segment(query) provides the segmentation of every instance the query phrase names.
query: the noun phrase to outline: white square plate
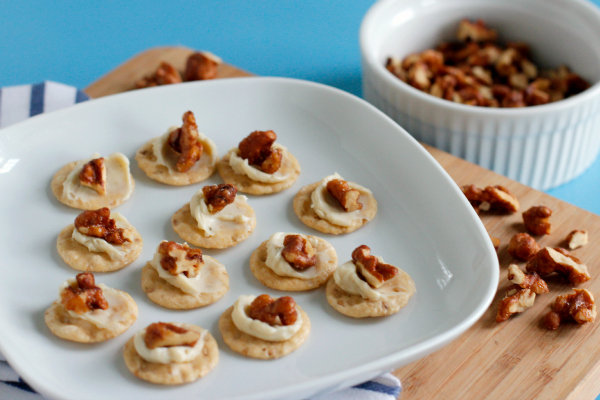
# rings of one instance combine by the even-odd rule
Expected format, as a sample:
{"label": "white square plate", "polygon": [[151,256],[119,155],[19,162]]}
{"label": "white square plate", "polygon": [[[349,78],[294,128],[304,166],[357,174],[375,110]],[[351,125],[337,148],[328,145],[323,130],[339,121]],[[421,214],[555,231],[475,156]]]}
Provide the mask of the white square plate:
{"label": "white square plate", "polygon": [[[484,228],[457,186],[432,157],[397,124],[369,104],[344,92],[318,84],[281,78],[242,78],[174,85],[125,93],[76,105],[67,109],[34,118],[0,131],[0,185],[2,189],[0,222],[0,350],[26,381],[46,396],[63,399],[171,399],[297,399],[362,382],[381,373],[421,358],[453,340],[479,318],[494,297],[498,279],[498,260]],[[200,130],[215,141],[221,156],[253,130],[275,130],[281,143],[297,157],[303,170],[296,184],[284,191],[270,196],[249,196],[249,203],[256,211],[258,224],[250,238],[230,249],[205,251],[225,265],[230,276],[230,291],[214,305],[188,311],[170,311],[152,303],[140,287],[141,270],[162,239],[182,241],[171,229],[170,217],[204,185],[221,182],[218,173],[202,184],[175,188],[149,180],[133,159],[136,150],[149,139],[163,134],[169,126],[179,124],[184,111],[193,110]],[[261,361],[242,357],[224,345],[218,327],[218,317],[240,294],[283,294],[262,286],[248,269],[251,251],[276,231],[292,231],[321,236],[335,246],[340,264],[348,260],[354,247],[366,243],[378,256],[410,273],[418,291],[402,311],[390,317],[356,320],[339,314],[328,305],[323,288],[303,293],[290,293],[309,315],[312,323],[312,334],[297,351],[279,360]],[[130,157],[136,188],[131,198],[117,209],[141,232],[145,246],[139,259],[121,271],[96,275],[97,281],[128,292],[139,303],[139,319],[129,331],[107,342],[91,345],[72,343],[53,336],[44,324],[44,311],[57,297],[59,284],[78,273],[66,265],[56,252],[56,238],[61,229],[72,222],[79,212],[56,201],[49,186],[52,176],[63,164],[91,156],[95,152],[105,155],[118,151]],[[220,364],[203,379],[178,387],[161,387],[138,380],[124,367],[122,347],[135,331],[155,321],[189,322],[210,330],[220,346]],[[380,207],[374,220],[353,233],[339,236],[321,234],[302,224],[292,210],[292,197],[302,187],[335,172],[372,190]]]}

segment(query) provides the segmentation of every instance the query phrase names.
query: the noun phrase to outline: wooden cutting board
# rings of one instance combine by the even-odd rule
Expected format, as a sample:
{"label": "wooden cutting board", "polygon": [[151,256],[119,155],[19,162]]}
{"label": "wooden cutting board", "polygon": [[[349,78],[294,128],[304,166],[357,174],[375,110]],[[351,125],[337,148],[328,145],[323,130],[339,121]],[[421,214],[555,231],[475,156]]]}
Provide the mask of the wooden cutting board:
{"label": "wooden cutting board", "polygon": [[[556,278],[547,279],[551,293],[539,296],[531,309],[502,323],[495,323],[497,307],[507,285],[507,267],[513,261],[506,251],[510,238],[516,233],[524,231],[521,212],[508,216],[482,215],[481,219],[491,235],[501,239],[499,254],[501,272],[498,292],[491,306],[474,326],[448,346],[431,355],[392,372],[401,379],[403,386],[402,399],[594,399],[600,391],[600,322],[583,326],[572,324],[561,326],[557,331],[548,331],[543,325],[543,318],[554,298],[560,294],[572,293],[571,286]],[[534,205],[545,205],[553,210],[551,234],[537,239],[541,246],[561,246],[566,235],[573,229],[588,230],[591,244],[574,251],[575,255],[588,265],[592,280],[580,286],[600,296],[600,273],[597,266],[600,262],[600,247],[595,245],[600,237],[600,217],[439,150],[425,146],[432,155],[459,185],[474,184],[478,186],[501,185],[511,190],[519,199],[523,211]],[[192,50],[180,47],[163,47],[149,50],[136,56],[87,87],[84,92],[95,98],[130,90],[136,80],[154,71],[161,61],[168,61],[180,70],[184,69],[185,61]],[[219,78],[244,77],[252,75],[235,67],[225,64],[219,68]],[[450,230],[461,227],[446,227]]]}

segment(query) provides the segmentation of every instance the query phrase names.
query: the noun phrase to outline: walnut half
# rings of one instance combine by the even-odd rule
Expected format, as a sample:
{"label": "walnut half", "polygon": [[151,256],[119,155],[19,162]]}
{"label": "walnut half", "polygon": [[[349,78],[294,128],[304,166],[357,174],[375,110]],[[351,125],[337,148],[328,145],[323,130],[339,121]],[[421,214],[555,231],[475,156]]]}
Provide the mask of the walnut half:
{"label": "walnut half", "polygon": [[552,215],[552,210],[545,206],[535,206],[530,208],[522,214],[525,227],[528,231],[535,235],[545,235],[550,234],[551,230],[551,225],[548,218]]}
{"label": "walnut half", "polygon": [[398,269],[391,265],[380,262],[378,257],[370,255],[371,249],[365,245],[361,245],[352,252],[352,259],[361,275],[372,287],[377,288],[381,287],[386,281],[395,277],[398,273]]}
{"label": "walnut half", "polygon": [[508,253],[513,257],[520,260],[527,261],[534,257],[540,249],[540,247],[533,237],[526,233],[518,233],[513,236],[510,241],[508,249]]}
{"label": "walnut half", "polygon": [[270,131],[255,131],[242,140],[239,145],[240,155],[241,159],[247,159],[250,165],[254,165],[262,171],[268,174],[273,174],[280,168],[282,160],[282,153],[281,149],[273,149],[272,147],[277,138],[276,132]]}
{"label": "walnut half", "polygon": [[180,346],[193,347],[200,338],[201,334],[198,332],[193,330],[189,330],[170,323],[159,322],[151,324],[147,327],[144,337],[144,341],[148,349],[154,349],[160,347],[171,347]]}
{"label": "walnut half", "polygon": [[339,203],[345,212],[350,212],[362,209],[363,205],[359,201],[360,191],[356,189],[351,189],[346,181],[339,179],[333,179],[328,182],[326,187],[328,191]]}
{"label": "walnut half", "polygon": [[81,273],[76,276],[76,284],[66,287],[61,293],[61,304],[64,305],[67,310],[72,311],[78,314],[82,314],[97,309],[107,310],[109,306],[102,293],[102,289],[95,285],[95,279],[92,273],[86,272],[85,273]]}
{"label": "walnut half", "polygon": [[536,294],[531,290],[522,288],[517,285],[514,285],[508,289],[503,300],[499,304],[496,320],[498,322],[506,321],[511,315],[524,312],[534,304]]}
{"label": "walnut half", "polygon": [[520,286],[521,288],[528,289],[532,290],[534,293],[539,294],[548,293],[549,291],[547,284],[536,272],[526,274],[522,271],[519,268],[516,264],[510,264],[508,270],[508,275],[507,277],[509,281]]}
{"label": "walnut half", "polygon": [[222,63],[220,59],[214,55],[208,52],[196,52],[188,57],[184,76],[186,81],[191,81],[213,79],[217,78],[218,70],[218,66]]}
{"label": "walnut half", "polygon": [[186,243],[182,245],[172,241],[162,241],[156,251],[162,256],[160,263],[163,269],[173,275],[184,274],[188,279],[198,275],[204,263],[202,256],[202,250],[190,248]]}
{"label": "walnut half", "polygon": [[202,188],[202,190],[208,210],[212,215],[220,211],[225,207],[235,201],[235,197],[237,193],[237,189],[235,185],[229,184],[220,184],[218,185],[206,186]]}
{"label": "walnut half", "polygon": [[292,297],[286,296],[280,298],[276,300],[267,294],[264,294],[257,297],[251,304],[248,312],[248,316],[253,319],[259,320],[272,326],[279,325],[283,325],[285,326],[294,324],[296,322],[298,313],[296,309],[296,304]]}
{"label": "walnut half", "polygon": [[106,167],[104,162],[104,158],[100,158],[94,159],[85,164],[79,174],[79,183],[94,190],[101,195],[106,195]]}
{"label": "walnut half", "polygon": [[554,248],[546,247],[541,250],[527,264],[525,269],[529,272],[536,272],[543,276],[548,275],[555,272],[573,284],[577,285],[590,280],[590,276],[588,272],[587,266],[574,256],[568,253],[568,251],[561,248]]}
{"label": "walnut half", "polygon": [[284,239],[284,247],[282,251],[282,257],[293,267],[297,269],[305,269],[316,265],[317,259],[315,250],[308,240],[300,235],[287,235]]}
{"label": "walnut half", "polygon": [[170,132],[168,142],[169,146],[177,158],[176,165],[177,170],[182,173],[189,171],[200,158],[202,156],[203,148],[202,144],[198,136],[198,130],[194,114],[190,111],[183,114],[182,121],[183,123],[181,127]]}
{"label": "walnut half", "polygon": [[587,289],[574,289],[575,293],[573,294],[557,296],[556,300],[552,306],[552,310],[545,316],[545,323],[548,329],[553,330],[557,329],[560,324],[566,321],[573,320],[579,324],[583,324],[595,321],[596,313],[596,308],[593,295]]}
{"label": "walnut half", "polygon": [[75,228],[82,234],[89,236],[101,238],[112,244],[120,245],[131,240],[124,236],[124,229],[120,228],[117,228],[115,219],[110,218],[110,209],[106,207],[96,210],[88,210],[84,211],[76,217],[74,224]]}
{"label": "walnut half", "polygon": [[143,78],[137,81],[135,85],[137,89],[157,86],[162,85],[181,83],[182,82],[181,75],[174,66],[166,62],[162,62],[154,73]]}
{"label": "walnut half", "polygon": [[568,234],[568,235],[565,239],[565,241],[570,250],[574,250],[587,244],[588,242],[588,235],[587,231],[578,230],[574,230]]}

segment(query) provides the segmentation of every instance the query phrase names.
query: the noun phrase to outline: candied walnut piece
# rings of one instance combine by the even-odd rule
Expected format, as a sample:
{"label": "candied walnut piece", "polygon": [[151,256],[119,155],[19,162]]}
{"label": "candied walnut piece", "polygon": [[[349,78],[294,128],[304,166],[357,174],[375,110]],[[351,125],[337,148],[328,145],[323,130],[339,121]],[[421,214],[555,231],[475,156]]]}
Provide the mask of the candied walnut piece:
{"label": "candied walnut piece", "polygon": [[587,289],[572,289],[576,292],[573,294],[557,296],[556,300],[552,306],[552,310],[545,316],[545,324],[549,330],[555,330],[563,322],[572,320],[579,324],[583,324],[595,321],[596,313],[596,308],[593,295]]}
{"label": "candied walnut piece", "polygon": [[166,62],[162,62],[153,75],[147,76],[137,81],[135,85],[137,89],[157,86],[162,85],[173,84],[182,82],[181,76],[175,67],[170,64]]}
{"label": "candied walnut piece", "polygon": [[110,218],[110,209],[106,207],[96,210],[88,210],[84,211],[76,217],[74,224],[75,228],[82,234],[89,236],[101,238],[112,244],[119,245],[131,241],[124,236],[124,229],[120,228],[117,228],[115,220]]}
{"label": "candied walnut piece", "polygon": [[350,212],[362,209],[363,205],[359,201],[360,191],[356,189],[351,189],[346,181],[339,179],[333,179],[327,183],[326,187],[328,191],[339,203],[345,212]]}
{"label": "candied walnut piece", "polygon": [[252,302],[248,311],[248,316],[253,319],[259,320],[272,326],[279,325],[283,325],[285,326],[294,324],[297,319],[298,313],[296,308],[296,304],[292,297],[287,296],[281,297],[276,300],[266,294],[264,294],[259,296]]}
{"label": "candied walnut piece", "polygon": [[509,281],[520,286],[521,288],[528,289],[532,290],[534,293],[539,294],[548,293],[549,291],[547,284],[536,272],[526,274],[522,271],[519,268],[516,264],[511,264],[508,269],[508,275],[507,277]]}
{"label": "candied walnut piece", "polygon": [[533,237],[526,233],[516,233],[511,239],[508,248],[508,253],[514,258],[521,259],[519,260],[527,261],[534,257],[541,248],[538,244]]}
{"label": "candied walnut piece", "polygon": [[200,338],[201,334],[196,331],[183,328],[170,323],[159,322],[157,323],[153,323],[147,327],[144,337],[144,341],[148,349],[154,349],[160,347],[167,347],[182,346],[193,347]]}
{"label": "candied walnut piece", "polygon": [[274,131],[268,130],[270,131],[254,131],[239,143],[240,157],[248,160],[249,164],[256,166],[265,173],[272,174],[276,172],[280,168],[282,159],[282,153],[281,149],[272,149],[272,146],[277,138],[277,136]]}
{"label": "candied walnut piece", "polygon": [[459,41],[464,42],[468,41],[477,42],[495,41],[498,35],[496,31],[488,28],[483,20],[479,20],[475,22],[472,22],[464,18],[460,23],[457,32],[456,36]]}
{"label": "candied walnut piece", "polygon": [[495,250],[497,253],[499,248],[500,244],[500,239],[496,237],[494,237],[488,234]]}
{"label": "candied walnut piece", "polygon": [[499,304],[496,320],[498,322],[506,321],[512,314],[521,313],[533,306],[535,300],[536,294],[529,289],[524,289],[516,285],[512,285],[507,291],[503,300]]}
{"label": "candied walnut piece", "polygon": [[106,168],[104,162],[104,158],[101,157],[90,161],[84,165],[79,175],[79,183],[83,186],[89,187],[101,195],[106,195]]}
{"label": "candied walnut piece", "polygon": [[202,250],[190,248],[186,243],[182,245],[172,241],[162,241],[157,250],[162,257],[160,263],[163,269],[173,275],[183,274],[188,278],[196,277],[199,273],[201,268],[204,264],[202,256]]}
{"label": "candied walnut piece", "polygon": [[569,254],[566,249],[545,247],[538,252],[527,264],[525,269],[529,272],[536,272],[543,276],[556,272],[570,282],[576,285],[580,284],[589,280],[590,278],[586,265],[582,263],[579,259]]}
{"label": "candied walnut piece", "polygon": [[237,191],[236,186],[231,184],[220,184],[218,185],[206,186],[202,188],[202,190],[208,210],[212,215],[220,211],[228,205],[234,202]]}
{"label": "candied walnut piece", "polygon": [[467,185],[460,187],[463,193],[469,202],[473,207],[478,214],[479,212],[479,207],[483,201],[483,190],[471,184],[472,185]]}
{"label": "candied walnut piece", "polygon": [[551,230],[551,225],[548,218],[552,215],[552,210],[545,206],[533,206],[526,211],[522,213],[525,227],[528,231],[535,235],[543,235],[550,234]]}
{"label": "candied walnut piece", "polygon": [[588,235],[587,231],[579,230],[574,230],[569,233],[565,239],[565,241],[570,250],[574,250],[587,244],[588,242]]}
{"label": "candied walnut piece", "polygon": [[85,273],[81,273],[76,276],[76,284],[66,287],[61,293],[61,304],[63,304],[67,310],[72,311],[78,314],[82,314],[97,309],[107,310],[109,306],[102,293],[102,289],[95,285],[95,279],[92,273],[87,272]]}
{"label": "candied walnut piece", "polygon": [[317,259],[315,250],[311,244],[303,237],[299,235],[286,235],[283,244],[282,257],[293,267],[299,269],[305,269],[316,265]]}
{"label": "candied walnut piece", "polygon": [[516,197],[505,187],[497,185],[498,186],[489,186],[484,189],[482,195],[482,202],[480,205],[480,209],[486,211],[493,209],[512,213],[518,211],[520,206]]}
{"label": "candied walnut piece", "polygon": [[398,274],[398,269],[391,265],[380,262],[378,257],[370,255],[371,249],[365,245],[361,245],[352,252],[352,260],[358,269],[359,275],[363,277],[369,285],[375,288],[379,288],[388,280],[394,277]]}
{"label": "candied walnut piece", "polygon": [[200,158],[203,151],[203,147],[198,137],[198,131],[196,121],[194,115],[190,110],[183,115],[182,119],[183,123],[181,128],[173,130],[169,135],[168,143],[171,149],[176,153],[177,157],[176,167],[179,172],[188,172]]}
{"label": "candied walnut piece", "polygon": [[196,52],[188,57],[184,76],[186,81],[191,81],[213,79],[217,78],[218,67],[221,63],[221,60],[212,54],[205,52]]}

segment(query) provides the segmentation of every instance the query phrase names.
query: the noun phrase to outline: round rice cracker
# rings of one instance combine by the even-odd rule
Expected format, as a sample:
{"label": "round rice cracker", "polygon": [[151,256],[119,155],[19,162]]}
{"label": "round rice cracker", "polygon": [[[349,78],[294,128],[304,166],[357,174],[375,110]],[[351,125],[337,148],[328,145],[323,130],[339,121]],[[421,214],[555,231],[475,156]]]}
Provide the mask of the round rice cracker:
{"label": "round rice cracker", "polygon": [[[127,200],[129,196],[125,197],[122,193],[115,193],[110,191],[110,186],[107,186],[107,193],[103,195],[98,194],[94,189],[88,188],[93,197],[87,200],[77,199],[71,199],[65,196],[63,190],[63,185],[68,175],[72,172],[78,161],[74,161],[65,165],[55,174],[51,182],[51,189],[57,199],[62,203],[70,207],[86,210],[93,210],[105,207],[113,209]],[[133,191],[135,187],[135,182],[130,173],[130,177]]]}
{"label": "round rice cracker", "polygon": [[107,253],[101,253],[93,252],[83,245],[72,239],[72,235],[75,228],[73,223],[63,229],[59,234],[57,242],[57,250],[62,259],[72,268],[79,271],[94,272],[109,272],[121,269],[135,261],[141,253],[143,245],[143,240],[135,228],[128,223],[130,242],[126,242],[121,246],[129,251],[122,260],[112,260]]}
{"label": "round rice cracker", "polygon": [[394,278],[383,285],[379,290],[384,290],[389,294],[377,300],[373,300],[365,299],[361,296],[347,293],[335,283],[333,276],[328,281],[326,287],[326,297],[329,304],[337,311],[347,316],[355,318],[376,317],[391,315],[397,313],[407,304],[409,300],[416,291],[414,282],[410,276],[405,272],[399,269],[399,274]]}
{"label": "round rice cracker", "polygon": [[222,288],[216,292],[210,293],[202,293],[195,295],[183,292],[181,289],[171,284],[159,276],[158,272],[153,268],[149,261],[142,269],[142,276],[141,281],[143,290],[154,303],[170,309],[191,309],[205,306],[213,303],[220,299],[229,289],[229,277],[223,265],[217,262],[211,257],[203,255],[205,262],[201,273],[205,273],[204,269],[207,268],[212,279],[216,280],[222,284]]}
{"label": "round rice cracker", "polygon": [[[127,367],[135,376],[146,381],[157,384],[170,385],[178,385],[192,382],[204,376],[216,366],[219,360],[219,354],[217,342],[210,332],[207,332],[203,349],[197,357],[190,361],[186,362],[173,362],[168,364],[164,364],[149,362],[142,358],[137,352],[134,345],[134,337],[130,338],[124,346],[124,360]],[[183,328],[194,329],[194,325],[186,324],[182,324]]]}
{"label": "round rice cracker", "polygon": [[232,317],[233,305],[222,314],[219,320],[219,326],[224,342],[234,351],[244,356],[259,359],[274,359],[282,357],[294,351],[302,345],[310,333],[311,324],[307,314],[298,306],[297,307],[303,321],[300,330],[292,337],[284,341],[267,341],[250,335],[239,330],[234,323]]}
{"label": "round rice cracker", "polygon": [[56,301],[45,311],[45,322],[51,332],[60,338],[76,342],[85,343],[95,343],[104,341],[116,337],[124,332],[137,320],[138,312],[138,308],[135,302],[130,295],[125,292],[119,291],[126,297],[125,307],[122,311],[123,319],[114,330],[99,328],[91,322],[71,316],[66,309],[60,302]]}
{"label": "round rice cracker", "polygon": [[218,171],[225,183],[232,184],[236,186],[239,192],[255,195],[259,195],[276,193],[288,188],[296,181],[301,171],[300,165],[298,161],[287,149],[279,170],[283,173],[290,173],[291,175],[283,181],[272,183],[267,183],[253,180],[246,175],[236,173],[232,168],[229,163],[231,152],[227,153],[217,164]]}
{"label": "round rice cracker", "polygon": [[250,267],[255,277],[266,286],[277,290],[288,291],[304,291],[313,289],[321,286],[326,283],[329,278],[337,268],[337,255],[334,248],[328,242],[323,239],[316,237],[319,243],[315,250],[319,252],[330,249],[333,257],[324,264],[321,264],[322,271],[316,277],[309,279],[303,279],[279,275],[266,265],[268,240],[263,242],[252,254],[250,260]]}
{"label": "round rice cracker", "polygon": [[176,170],[172,170],[161,164],[157,163],[157,157],[154,155],[153,146],[154,141],[160,139],[160,137],[151,140],[142,146],[136,153],[135,158],[138,163],[139,168],[141,169],[152,179],[165,184],[177,186],[189,185],[203,181],[210,177],[216,169],[216,163],[211,163],[211,150],[209,146],[204,145],[202,155],[199,161],[195,163],[191,169],[185,172],[180,172]]}
{"label": "round rice cracker", "polygon": [[334,224],[325,219],[319,217],[311,206],[312,202],[311,196],[314,190],[322,183],[319,181],[301,188],[295,196],[293,202],[293,208],[295,213],[304,224],[321,232],[335,235],[348,233],[352,232],[361,227],[374,218],[377,212],[377,202],[372,194],[361,192],[361,196],[370,196],[367,209],[363,209],[369,219],[356,220],[349,226],[342,226]]}
{"label": "round rice cracker", "polygon": [[234,229],[225,229],[218,232],[214,235],[210,237],[205,237],[203,233],[198,227],[197,222],[190,212],[190,206],[188,202],[172,216],[171,220],[174,231],[183,239],[187,242],[202,248],[221,249],[231,247],[248,238],[253,232],[256,226],[256,220],[255,213],[251,206],[246,203],[246,210],[243,214],[251,218],[249,230],[245,228],[245,225],[241,224]]}

